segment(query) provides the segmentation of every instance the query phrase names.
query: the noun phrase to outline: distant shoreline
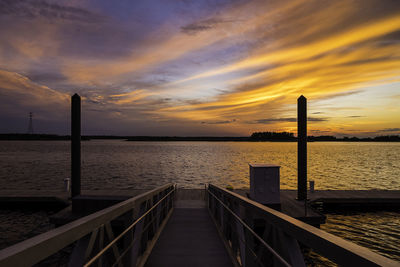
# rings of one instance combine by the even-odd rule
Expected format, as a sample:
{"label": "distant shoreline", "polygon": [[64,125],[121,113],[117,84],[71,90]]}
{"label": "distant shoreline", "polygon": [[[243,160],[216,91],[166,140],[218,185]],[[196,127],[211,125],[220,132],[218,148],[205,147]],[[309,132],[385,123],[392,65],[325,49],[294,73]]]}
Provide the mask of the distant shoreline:
{"label": "distant shoreline", "polygon": [[[101,139],[116,140],[137,141],[154,142],[158,141],[171,142],[181,141],[210,142],[297,142],[297,138],[293,137],[285,138],[281,136],[280,137],[268,138],[240,137],[231,137],[227,136],[223,137],[201,136],[193,137],[171,136],[121,136],[99,135],[89,135],[87,136],[82,136],[82,141]],[[400,142],[400,136],[393,135],[395,136],[379,136],[372,138],[364,138],[350,137],[338,138],[331,136],[308,136],[308,142]],[[70,140],[70,135],[40,134],[16,134],[12,133],[10,134],[0,134],[0,140],[40,141]]]}

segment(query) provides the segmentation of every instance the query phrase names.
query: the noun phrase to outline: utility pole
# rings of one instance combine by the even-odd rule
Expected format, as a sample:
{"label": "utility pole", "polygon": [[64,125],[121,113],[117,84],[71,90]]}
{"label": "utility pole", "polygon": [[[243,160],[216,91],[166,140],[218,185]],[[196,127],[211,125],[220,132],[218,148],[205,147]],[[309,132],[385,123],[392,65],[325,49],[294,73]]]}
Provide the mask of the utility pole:
{"label": "utility pole", "polygon": [[29,124],[27,133],[29,134],[33,134],[34,133],[33,128],[33,113],[31,112],[29,112]]}

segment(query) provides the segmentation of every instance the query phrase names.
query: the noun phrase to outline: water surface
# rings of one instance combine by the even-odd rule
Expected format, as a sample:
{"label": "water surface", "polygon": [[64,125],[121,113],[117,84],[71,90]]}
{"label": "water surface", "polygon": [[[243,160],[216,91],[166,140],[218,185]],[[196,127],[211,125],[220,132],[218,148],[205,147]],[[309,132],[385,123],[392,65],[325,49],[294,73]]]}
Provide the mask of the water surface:
{"label": "water surface", "polygon": [[[110,189],[151,188],[169,182],[174,182],[185,188],[200,188],[206,183],[213,183],[224,186],[231,185],[235,188],[249,187],[249,170],[248,163],[273,163],[281,166],[281,189],[295,189],[297,185],[297,144],[292,142],[132,142],[117,140],[93,140],[82,142],[82,189]],[[314,142],[308,144],[308,164],[309,180],[315,180],[315,189],[400,189],[400,143],[354,143],[332,142]],[[62,189],[63,179],[70,176],[69,142],[63,141],[0,141],[0,179],[3,189]]]}
{"label": "water surface", "polygon": [[[202,188],[206,182],[224,186],[230,185],[236,188],[249,187],[249,170],[248,163],[273,163],[281,166],[281,189],[297,189],[297,144],[288,142],[130,142],[119,140],[94,140],[82,142],[82,189],[107,189],[152,188],[172,181],[185,188]],[[400,143],[371,143],[315,142],[308,144],[308,166],[309,180],[315,180],[315,189],[400,189]],[[0,181],[2,189],[63,190],[63,179],[70,176],[70,149],[68,141],[0,141]],[[400,224],[399,213],[393,212],[367,213],[339,213],[327,215],[327,224],[322,229],[371,249],[383,255],[400,261],[399,249],[400,239]],[[3,240],[3,246],[20,241],[48,227],[46,214],[42,213],[22,214],[18,211],[1,211],[0,216],[0,234],[10,232],[10,236]],[[325,265],[329,263],[317,256],[313,258],[315,262]]]}

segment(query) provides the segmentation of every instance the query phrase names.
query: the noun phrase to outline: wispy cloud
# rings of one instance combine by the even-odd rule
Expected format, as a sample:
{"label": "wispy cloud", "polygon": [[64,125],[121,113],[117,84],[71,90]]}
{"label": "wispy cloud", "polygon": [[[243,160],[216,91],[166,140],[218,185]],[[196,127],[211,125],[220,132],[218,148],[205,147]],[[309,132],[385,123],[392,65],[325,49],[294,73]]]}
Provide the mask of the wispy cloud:
{"label": "wispy cloud", "polygon": [[212,29],[223,23],[229,23],[234,21],[235,20],[231,20],[216,18],[212,18],[200,21],[191,23],[187,25],[181,27],[181,31],[184,33],[191,35],[200,32]]}
{"label": "wispy cloud", "polygon": [[82,8],[54,3],[50,3],[46,1],[22,0],[4,0],[0,2],[0,16],[14,16],[23,18],[28,19],[33,19],[40,18],[49,20],[53,21],[56,20],[73,21],[77,21],[89,23],[98,23],[104,21],[105,17],[95,13]]}
{"label": "wispy cloud", "polygon": [[400,128],[387,128],[383,129],[377,131],[379,132],[389,132],[387,133],[392,132],[400,132]]}
{"label": "wispy cloud", "polygon": [[[79,92],[90,110],[112,117],[114,123],[129,124],[133,118],[143,131],[159,126],[169,130],[182,131],[177,125],[187,125],[184,131],[227,132],[246,134],[265,126],[275,130],[295,130],[295,104],[298,96],[303,94],[309,99],[311,115],[323,114],[327,117],[310,116],[310,130],[342,132],[358,129],[364,132],[376,132],[380,129],[396,129],[399,109],[396,104],[395,84],[400,84],[400,6],[394,1],[385,0],[351,1],[278,0],[228,1],[222,5],[219,1],[134,1],[127,3],[117,2],[110,5],[104,2],[84,1],[32,1],[28,0],[8,1],[2,0],[0,7],[0,69],[28,79],[31,87],[43,86],[62,95]],[[24,106],[23,101],[7,89],[7,102]],[[8,88],[16,76],[4,74],[0,84],[1,88]],[[381,86],[387,93],[383,97],[376,93]],[[96,129],[104,129],[99,121]]]}
{"label": "wispy cloud", "polygon": [[217,121],[202,121],[201,124],[212,124],[210,125],[215,124],[228,124],[233,123],[237,120],[234,119],[233,120]]}
{"label": "wispy cloud", "polygon": [[[259,119],[251,122],[249,123],[265,124],[269,124],[279,122],[297,122],[297,118],[268,118],[266,119]],[[322,118],[312,117],[308,117],[307,120],[311,122],[320,122],[327,121],[330,119],[328,118]]]}
{"label": "wispy cloud", "polygon": [[48,87],[35,83],[28,78],[22,75],[0,69],[0,104],[2,108],[2,116],[19,117],[25,117],[28,112],[34,111],[35,117],[51,121],[60,120],[64,120],[67,118],[66,113],[68,111],[70,98],[67,94],[59,92]]}
{"label": "wispy cloud", "polygon": [[333,93],[323,94],[317,98],[319,99],[317,100],[323,100],[336,98],[340,97],[344,97],[353,95],[358,94],[364,91],[359,89],[358,89],[356,90],[352,90],[345,92]]}

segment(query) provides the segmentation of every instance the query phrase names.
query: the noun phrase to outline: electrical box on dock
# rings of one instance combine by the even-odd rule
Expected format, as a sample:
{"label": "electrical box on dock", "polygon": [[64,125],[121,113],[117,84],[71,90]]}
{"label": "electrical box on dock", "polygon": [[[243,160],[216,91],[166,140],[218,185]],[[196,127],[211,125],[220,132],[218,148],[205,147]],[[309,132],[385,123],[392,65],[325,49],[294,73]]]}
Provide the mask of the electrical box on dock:
{"label": "electrical box on dock", "polygon": [[268,206],[279,209],[280,205],[280,166],[271,164],[249,164],[250,170],[250,198],[255,201]]}

